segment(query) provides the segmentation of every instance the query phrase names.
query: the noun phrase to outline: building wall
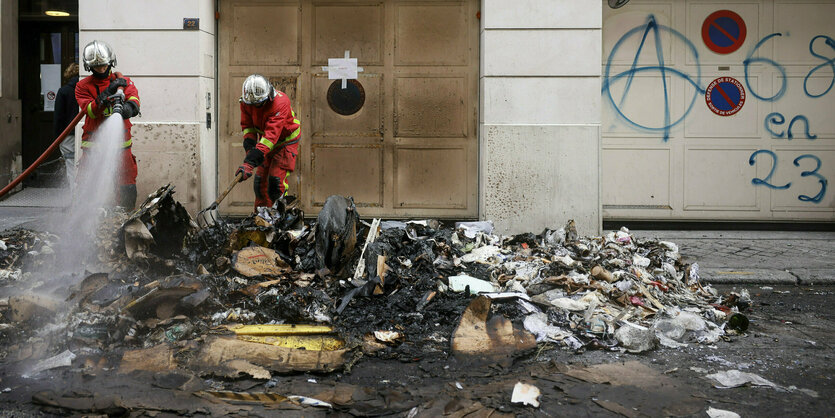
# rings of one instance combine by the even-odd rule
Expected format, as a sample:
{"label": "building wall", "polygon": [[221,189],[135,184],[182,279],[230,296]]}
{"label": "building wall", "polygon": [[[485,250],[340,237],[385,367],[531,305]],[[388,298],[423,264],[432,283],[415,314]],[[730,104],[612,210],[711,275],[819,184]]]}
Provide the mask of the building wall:
{"label": "building wall", "polygon": [[481,218],[493,220],[499,233],[539,232],[546,227],[555,228],[574,218],[580,234],[595,234],[601,231],[600,176],[601,68],[601,2],[597,0],[529,0],[510,2],[503,0],[483,0],[481,12],[481,76],[480,188]]}
{"label": "building wall", "polygon": [[[200,0],[120,2],[100,0],[79,1],[79,33],[81,47],[93,40],[106,41],[115,51],[118,63],[116,69],[132,79],[138,88],[141,102],[141,115],[133,120],[133,150],[139,166],[137,185],[140,203],[150,192],[169,183],[174,184],[177,199],[193,213],[212,202],[216,188],[216,166],[215,61],[215,37],[216,31],[214,0]],[[199,30],[183,30],[183,18],[199,18]],[[211,128],[207,124],[207,112],[211,115]]]}
{"label": "building wall", "polygon": [[18,82],[18,6],[16,0],[0,0],[0,134],[0,185],[4,186],[12,181],[20,172],[21,168],[16,161],[16,156],[20,154],[21,146],[21,101],[19,97]]}

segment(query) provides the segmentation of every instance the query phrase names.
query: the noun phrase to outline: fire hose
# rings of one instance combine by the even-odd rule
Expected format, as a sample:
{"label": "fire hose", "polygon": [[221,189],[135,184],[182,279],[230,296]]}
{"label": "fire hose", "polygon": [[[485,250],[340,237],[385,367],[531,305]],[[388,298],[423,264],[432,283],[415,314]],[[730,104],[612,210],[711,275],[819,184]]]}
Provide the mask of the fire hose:
{"label": "fire hose", "polygon": [[4,196],[11,190],[27,177],[50,156],[70,132],[74,130],[75,127],[85,113],[80,111],[76,116],[56,139],[44,152],[39,158],[35,161],[14,180],[0,191],[0,197]]}

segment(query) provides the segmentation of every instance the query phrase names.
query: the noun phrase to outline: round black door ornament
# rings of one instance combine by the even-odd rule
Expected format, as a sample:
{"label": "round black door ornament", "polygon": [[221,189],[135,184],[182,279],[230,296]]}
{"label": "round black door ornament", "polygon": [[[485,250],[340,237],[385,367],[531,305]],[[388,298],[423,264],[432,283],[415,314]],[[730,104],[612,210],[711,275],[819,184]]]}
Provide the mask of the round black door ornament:
{"label": "round black door ornament", "polygon": [[364,89],[357,79],[351,79],[347,81],[346,88],[342,89],[342,80],[335,80],[330,86],[327,92],[327,100],[330,108],[335,112],[342,115],[350,115],[354,114],[360,110],[364,104],[365,98],[365,94]]}

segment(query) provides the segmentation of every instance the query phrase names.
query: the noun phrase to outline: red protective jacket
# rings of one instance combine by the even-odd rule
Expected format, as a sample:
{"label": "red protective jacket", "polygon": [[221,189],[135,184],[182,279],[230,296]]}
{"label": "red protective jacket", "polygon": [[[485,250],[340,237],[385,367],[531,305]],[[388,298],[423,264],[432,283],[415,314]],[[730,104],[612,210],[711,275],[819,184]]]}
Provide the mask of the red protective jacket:
{"label": "red protective jacket", "polygon": [[[107,88],[112,80],[116,78],[116,74],[112,73],[106,78],[97,78],[92,75],[86,77],[77,83],[75,91],[78,104],[82,112],[86,113],[85,121],[83,126],[82,145],[83,148],[91,146],[91,135],[105,119],[104,110],[96,104],[95,100],[99,93]],[[124,88],[125,101],[134,101],[138,108],[140,103],[137,88],[129,77],[123,77],[127,83],[127,87]],[[129,119],[124,120],[125,134],[125,140],[123,147],[128,149],[131,145],[131,128],[132,124]]]}
{"label": "red protective jacket", "polygon": [[[256,147],[264,153],[265,160],[269,160],[272,155],[280,149],[285,149],[295,157],[297,153],[300,130],[300,122],[295,116],[288,97],[283,92],[276,92],[276,96],[273,100],[265,102],[264,106],[258,107],[241,103],[241,125],[245,138],[251,138],[257,141]],[[285,143],[289,144],[282,147]],[[288,169],[292,171],[293,167]]]}

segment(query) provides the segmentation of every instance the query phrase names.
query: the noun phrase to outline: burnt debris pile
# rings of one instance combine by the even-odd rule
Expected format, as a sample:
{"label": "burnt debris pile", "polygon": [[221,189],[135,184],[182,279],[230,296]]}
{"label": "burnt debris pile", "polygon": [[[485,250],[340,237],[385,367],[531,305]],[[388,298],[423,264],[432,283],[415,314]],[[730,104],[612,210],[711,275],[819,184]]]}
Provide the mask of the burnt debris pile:
{"label": "burnt debris pile", "polygon": [[[123,371],[190,369],[205,377],[269,379],[272,373],[303,371],[324,372],[347,368],[362,355],[410,361],[454,356],[488,358],[520,356],[536,348],[578,350],[599,349],[634,352],[712,342],[748,327],[743,312],[751,301],[747,294],[721,295],[700,281],[697,264],[684,264],[677,245],[671,242],[637,239],[626,228],[598,237],[580,237],[571,221],[561,229],[507,236],[495,235],[490,222],[466,222],[448,226],[436,220],[408,221],[363,219],[350,198],[331,196],[316,220],[306,220],[296,202],[283,200],[240,221],[221,221],[201,229],[173,197],[173,188],[167,185],[150,196],[136,212],[107,220],[98,232],[100,269],[47,293],[33,266],[49,260],[52,235],[27,231],[4,231],[0,240],[0,288],[18,289],[0,300],[0,331],[7,340],[4,355],[36,361],[55,359],[89,368],[108,367]],[[44,322],[44,312],[56,315]]]}

